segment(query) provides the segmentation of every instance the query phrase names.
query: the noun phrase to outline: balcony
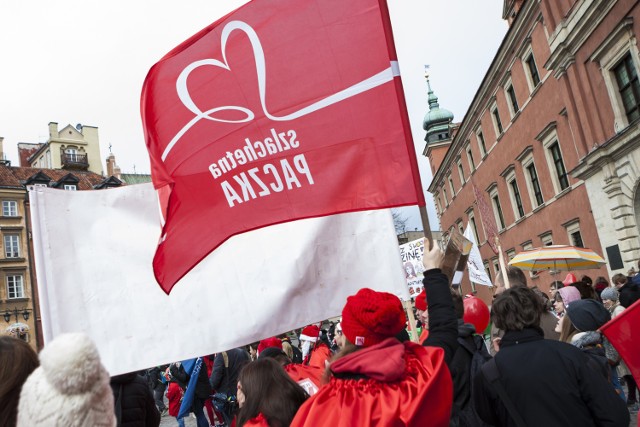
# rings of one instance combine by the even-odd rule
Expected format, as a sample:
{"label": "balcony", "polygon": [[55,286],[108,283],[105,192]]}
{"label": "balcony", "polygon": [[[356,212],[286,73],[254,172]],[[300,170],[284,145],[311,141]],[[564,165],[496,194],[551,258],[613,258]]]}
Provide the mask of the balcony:
{"label": "balcony", "polygon": [[62,169],[67,169],[86,170],[89,166],[87,154],[67,153],[63,153],[61,156]]}

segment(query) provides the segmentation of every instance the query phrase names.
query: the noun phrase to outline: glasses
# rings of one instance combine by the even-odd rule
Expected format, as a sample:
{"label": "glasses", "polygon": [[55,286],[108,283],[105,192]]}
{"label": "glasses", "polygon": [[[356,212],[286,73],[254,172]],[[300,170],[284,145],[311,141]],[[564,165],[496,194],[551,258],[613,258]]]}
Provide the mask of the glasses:
{"label": "glasses", "polygon": [[337,329],[336,328],[335,333],[337,336],[341,336],[343,335],[343,331],[341,329]]}

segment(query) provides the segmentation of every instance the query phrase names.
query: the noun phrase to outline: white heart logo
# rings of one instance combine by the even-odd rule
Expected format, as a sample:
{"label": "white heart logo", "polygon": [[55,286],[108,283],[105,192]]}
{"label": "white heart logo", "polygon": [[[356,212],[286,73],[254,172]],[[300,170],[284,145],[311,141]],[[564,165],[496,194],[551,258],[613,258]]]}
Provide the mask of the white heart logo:
{"label": "white heart logo", "polygon": [[[213,108],[203,112],[192,99],[187,88],[187,82],[190,72],[202,66],[214,66],[231,71],[226,58],[226,45],[229,35],[235,30],[240,30],[247,35],[252,46],[255,60],[260,101],[264,116],[273,121],[290,121],[306,115],[369,90],[393,80],[393,78],[400,75],[397,61],[391,61],[390,67],[356,84],[290,114],[283,116],[274,116],[268,112],[265,101],[266,95],[266,72],[264,52],[258,36],[251,26],[241,21],[231,21],[225,25],[221,37],[221,46],[223,61],[216,59],[205,59],[196,61],[188,65],[180,74],[176,82],[176,88],[180,100],[195,116],[174,136],[163,152],[162,159],[164,161],[175,145],[190,128],[203,119],[227,123],[242,123],[254,120],[255,114],[250,109],[240,106],[222,106]],[[216,112],[233,110],[245,113],[247,117],[237,120],[231,120],[215,117]]]}

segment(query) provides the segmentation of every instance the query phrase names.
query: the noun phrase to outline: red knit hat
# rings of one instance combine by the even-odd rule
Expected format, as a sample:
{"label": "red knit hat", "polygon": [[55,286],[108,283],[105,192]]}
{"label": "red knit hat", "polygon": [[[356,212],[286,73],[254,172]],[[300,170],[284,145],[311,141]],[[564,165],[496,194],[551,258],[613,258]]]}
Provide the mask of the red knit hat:
{"label": "red knit hat", "polygon": [[416,309],[423,311],[427,311],[427,304],[426,293],[424,289],[423,289],[421,293],[416,297],[415,301],[415,305]]}
{"label": "red knit hat", "polygon": [[260,341],[257,349],[258,353],[260,353],[265,349],[270,347],[274,347],[278,348],[282,351],[282,341],[279,339],[275,337],[271,337]]}
{"label": "red knit hat", "polygon": [[393,337],[405,327],[405,314],[400,299],[394,295],[384,292],[377,292],[368,288],[363,288],[355,295],[347,298],[347,302],[342,312],[342,328],[345,336],[352,343],[358,346],[367,347],[377,344],[389,337]]}
{"label": "red knit hat", "polygon": [[320,334],[320,330],[318,326],[314,325],[308,325],[301,331],[300,340],[305,340],[313,342],[316,342]]}

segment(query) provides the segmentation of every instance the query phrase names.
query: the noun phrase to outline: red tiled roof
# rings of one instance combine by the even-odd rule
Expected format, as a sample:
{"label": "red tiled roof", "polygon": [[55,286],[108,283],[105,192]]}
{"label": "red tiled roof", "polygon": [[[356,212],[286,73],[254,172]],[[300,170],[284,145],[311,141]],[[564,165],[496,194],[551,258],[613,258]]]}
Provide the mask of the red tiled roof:
{"label": "red tiled roof", "polygon": [[18,148],[19,159],[19,163],[21,167],[28,165],[29,165],[28,159],[45,144],[39,144],[39,146],[31,148]]}
{"label": "red tiled roof", "polygon": [[68,170],[60,169],[47,169],[24,167],[11,167],[0,164],[0,187],[11,187],[20,188],[24,187],[24,182],[34,175],[40,172],[44,173],[54,181],[58,181],[70,173],[79,180],[77,185],[79,190],[93,190],[95,185],[100,184],[106,178],[91,171]]}

